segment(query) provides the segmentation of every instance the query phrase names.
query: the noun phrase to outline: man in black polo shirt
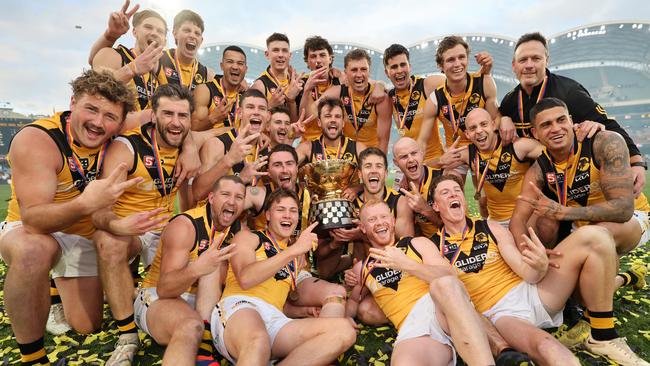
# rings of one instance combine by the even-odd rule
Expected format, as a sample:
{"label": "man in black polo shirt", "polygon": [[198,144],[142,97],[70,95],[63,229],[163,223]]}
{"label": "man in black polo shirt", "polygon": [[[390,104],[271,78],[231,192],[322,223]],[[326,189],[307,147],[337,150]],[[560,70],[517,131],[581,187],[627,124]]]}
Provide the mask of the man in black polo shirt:
{"label": "man in black polo shirt", "polygon": [[584,121],[594,121],[603,124],[607,130],[618,132],[624,138],[630,154],[630,161],[634,175],[634,196],[638,197],[645,182],[645,170],[647,166],[634,142],[628,134],[615,120],[608,117],[604,108],[592,99],[588,91],[579,83],[572,79],[551,73],[547,68],[549,57],[546,39],[538,32],[525,34],[519,38],[516,44],[512,64],[512,68],[520,84],[507,94],[501,102],[499,109],[502,119],[510,119],[515,125],[519,136],[532,136],[529,114],[530,109],[540,100],[545,97],[554,97],[562,100],[567,106],[574,123],[580,123]]}

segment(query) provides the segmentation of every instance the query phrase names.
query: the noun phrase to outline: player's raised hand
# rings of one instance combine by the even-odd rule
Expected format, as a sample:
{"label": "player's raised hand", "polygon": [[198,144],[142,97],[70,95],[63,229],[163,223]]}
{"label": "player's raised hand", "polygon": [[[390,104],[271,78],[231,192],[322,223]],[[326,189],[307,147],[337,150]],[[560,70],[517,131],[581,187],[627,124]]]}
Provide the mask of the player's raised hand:
{"label": "player's raised hand", "polygon": [[378,260],[374,264],[375,267],[385,268],[389,268],[402,271],[406,270],[409,266],[414,260],[409,258],[402,250],[394,246],[389,246],[382,249],[376,248],[370,248],[370,256]]}
{"label": "player's raised hand", "polygon": [[479,71],[482,75],[487,75],[491,73],[491,71],[493,64],[493,59],[491,55],[487,52],[486,51],[482,51],[475,54],[475,59],[477,63],[482,67]]}
{"label": "player's raised hand", "polygon": [[283,105],[286,101],[286,91],[288,88],[288,86],[283,88],[279,87],[272,91],[270,100],[269,101],[269,109],[271,109],[280,105]]}
{"label": "player's raised hand", "polygon": [[262,156],[255,161],[251,162],[245,162],[244,167],[240,173],[240,177],[246,185],[250,184],[258,178],[262,176],[268,176],[268,172],[261,170],[266,166],[268,162],[268,156]]}
{"label": "player's raised hand", "polygon": [[328,82],[328,74],[329,70],[328,66],[323,66],[315,70],[310,73],[308,78],[304,85],[304,89],[307,93],[311,91],[319,85],[324,84]]}
{"label": "player's raised hand", "polygon": [[412,182],[410,182],[410,191],[403,188],[399,189],[404,195],[407,199],[407,202],[412,211],[422,214],[426,211],[429,206],[424,198],[420,193],[418,187]]}
{"label": "player's raised hand", "polygon": [[296,70],[292,69],[290,82],[287,87],[285,91],[286,98],[290,101],[294,101],[298,95],[303,89],[303,85],[304,81],[302,79],[304,75],[303,71],[298,77],[295,71]]}
{"label": "player's raised hand", "polygon": [[104,34],[106,39],[114,42],[123,35],[127,33],[130,27],[129,25],[129,21],[139,8],[139,4],[137,4],[130,10],[128,9],[130,5],[130,0],[126,0],[119,12],[112,12],[109,17],[108,27]]}
{"label": "player's raised hand", "polygon": [[209,116],[210,120],[213,124],[221,122],[227,118],[231,110],[235,100],[233,99],[230,100],[224,96],[220,101],[220,102],[216,104],[215,109],[211,112]]}
{"label": "player's raised hand", "polygon": [[459,136],[445,153],[439,158],[439,162],[441,166],[446,169],[450,169],[451,168],[456,167],[464,163],[462,160],[462,153],[467,147],[458,147],[461,138]]}
{"label": "player's raised hand", "polygon": [[291,128],[294,134],[294,138],[296,138],[300,137],[305,133],[306,129],[306,125],[312,121],[316,118],[315,115],[313,115],[307,118],[305,118],[305,109],[302,109],[298,120],[295,122],[291,124]]}
{"label": "player's raised hand", "polygon": [[316,248],[318,244],[318,239],[317,234],[312,232],[319,223],[318,222],[314,222],[301,232],[300,236],[294,244],[289,247],[292,251],[292,254],[295,256],[301,255],[310,251]]}
{"label": "player's raised hand", "polygon": [[132,62],[134,66],[133,70],[136,75],[142,75],[148,73],[153,70],[153,69],[162,55],[163,45],[159,45],[155,42],[153,42],[147,46],[143,53],[137,56]]}
{"label": "player's raised hand", "polygon": [[109,224],[109,231],[115,235],[124,236],[138,236],[150,231],[157,231],[162,229],[170,218],[169,214],[160,215],[165,209],[161,207],[153,210],[146,211],[135,213],[119,219],[111,221]]}
{"label": "player's raised hand", "polygon": [[226,233],[221,233],[213,239],[213,243],[202,253],[199,256],[192,264],[196,272],[200,277],[211,273],[220,268],[224,264],[234,255],[236,244],[231,244],[226,247],[221,248],[217,248],[217,244],[222,242],[223,237]]}
{"label": "player's raised hand", "polygon": [[90,214],[101,208],[108,207],[114,204],[124,191],[133,186],[143,181],[142,177],[134,178],[126,181],[127,167],[126,163],[121,163],[116,168],[109,176],[103,179],[97,179],[90,182],[79,197],[87,213]]}
{"label": "player's raised hand", "polygon": [[519,194],[518,199],[522,200],[530,205],[534,209],[534,213],[539,216],[542,216],[558,220],[564,220],[564,215],[563,206],[547,197],[533,182],[529,182],[530,185],[534,193],[534,197],[529,197]]}

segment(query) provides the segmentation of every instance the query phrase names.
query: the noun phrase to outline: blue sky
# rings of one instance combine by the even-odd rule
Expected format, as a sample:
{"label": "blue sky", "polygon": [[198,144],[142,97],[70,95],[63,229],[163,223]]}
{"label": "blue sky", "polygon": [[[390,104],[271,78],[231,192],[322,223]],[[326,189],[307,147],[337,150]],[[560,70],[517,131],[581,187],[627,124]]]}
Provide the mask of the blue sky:
{"label": "blue sky", "polygon": [[[286,33],[292,41],[292,47],[299,48],[306,37],[317,34],[334,41],[346,41],[364,44],[381,49],[394,42],[408,45],[435,35],[478,32],[516,37],[525,32],[540,31],[548,36],[575,27],[594,22],[613,20],[650,20],[650,7],[645,0],[616,1],[612,0],[589,1],[585,0],[456,1],[450,2],[414,0],[300,1],[277,0],[271,1],[144,0],[139,2],[142,8],[153,8],[163,13],[171,27],[173,15],[181,9],[189,8],[202,15],[206,24],[204,43],[217,42],[242,42],[263,46],[265,37],[275,31]],[[0,61],[0,102],[10,102],[17,112],[49,114],[54,110],[65,110],[69,104],[70,89],[67,83],[87,67],[88,50],[94,41],[105,29],[109,12],[120,9],[122,2],[93,0],[81,1],[10,1],[3,1],[0,19],[0,44],[3,48]],[[133,43],[130,36],[123,41],[129,46]],[[168,34],[169,43],[174,42]]]}

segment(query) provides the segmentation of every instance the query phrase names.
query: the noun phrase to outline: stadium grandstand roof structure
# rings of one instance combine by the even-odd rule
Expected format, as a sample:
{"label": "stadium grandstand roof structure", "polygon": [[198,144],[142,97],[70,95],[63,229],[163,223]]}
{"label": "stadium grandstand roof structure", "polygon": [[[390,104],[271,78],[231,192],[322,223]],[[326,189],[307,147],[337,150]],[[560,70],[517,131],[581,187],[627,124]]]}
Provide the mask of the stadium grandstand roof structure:
{"label": "stadium grandstand roof structure", "polygon": [[[268,61],[264,57],[265,48],[245,43],[233,43],[221,42],[219,43],[211,43],[201,47],[199,54],[199,60],[207,66],[213,68],[218,74],[220,71],[220,65],[223,49],[231,45],[236,45],[242,48],[247,56],[248,69],[246,78],[250,83],[263,73],[268,65]],[[381,56],[383,52],[379,50],[365,45],[347,42],[330,42],[334,52],[334,63],[337,68],[343,69],[343,58],[348,51],[357,48],[365,49],[369,54],[371,58],[371,78],[388,81],[384,74]],[[303,47],[292,50],[292,58],[291,63],[298,73],[303,72],[309,72],[304,60]]]}
{"label": "stadium grandstand roof structure", "polygon": [[589,24],[552,35],[549,39],[550,71],[576,79],[582,83],[598,101],[606,107],[617,107],[641,104],[650,104],[650,21],[631,21],[613,21]]}
{"label": "stadium grandstand roof structure", "polygon": [[[594,23],[577,27],[548,36],[550,59],[549,70],[575,79],[584,85],[596,99],[606,107],[612,107],[641,104],[650,104],[650,21],[626,20]],[[499,99],[517,84],[511,68],[511,64],[516,38],[507,36],[479,33],[463,33],[459,34],[470,46],[472,54],[481,51],[488,51],[495,60],[492,73],[496,81]],[[410,52],[412,72],[418,75],[430,75],[440,72],[435,62],[435,54],[438,43],[445,36],[433,36],[406,46]],[[334,66],[343,69],[343,58],[348,51],[355,48],[362,48],[368,51],[372,59],[371,78],[387,81],[383,69],[383,51],[370,46],[351,42],[331,42],[335,55]],[[264,56],[264,47],[234,42],[247,52],[248,66],[247,80],[251,81],[261,74],[268,64]],[[209,43],[201,49],[200,60],[218,72],[222,49],[230,43]],[[307,71],[303,58],[303,48],[292,49],[292,64],[298,72]],[[470,57],[469,71],[479,70],[474,57]]]}

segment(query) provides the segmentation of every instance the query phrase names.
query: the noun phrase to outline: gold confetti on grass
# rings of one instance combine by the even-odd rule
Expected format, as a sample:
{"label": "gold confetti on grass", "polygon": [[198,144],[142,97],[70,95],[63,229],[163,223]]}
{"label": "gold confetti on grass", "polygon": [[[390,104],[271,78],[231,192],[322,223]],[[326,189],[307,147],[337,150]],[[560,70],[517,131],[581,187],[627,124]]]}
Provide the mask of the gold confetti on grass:
{"label": "gold confetti on grass", "polygon": [[[88,335],[80,335],[71,331],[64,335],[55,337],[46,334],[46,350],[53,365],[65,358],[65,365],[103,365],[110,356],[117,338],[116,326],[106,305],[104,309],[104,325],[99,332]],[[650,289],[634,291],[629,287],[619,290],[615,298],[615,315],[617,319],[617,328],[620,335],[627,337],[629,345],[644,359],[650,359]],[[395,330],[389,326],[373,327],[360,325],[356,345],[339,358],[339,365],[389,365],[392,348],[396,335]],[[5,364],[19,364],[20,356],[16,342],[12,336],[9,319],[4,313],[4,303],[0,300],[0,363]],[[158,345],[149,337],[141,333],[142,347],[135,359],[134,365],[161,365],[164,348]],[[640,248],[621,259],[621,268],[626,269],[632,261],[639,260],[650,264],[650,255],[645,248]],[[583,364],[596,366],[611,365],[609,361],[583,350],[575,351]],[[6,267],[0,263],[0,289],[4,284]]]}

